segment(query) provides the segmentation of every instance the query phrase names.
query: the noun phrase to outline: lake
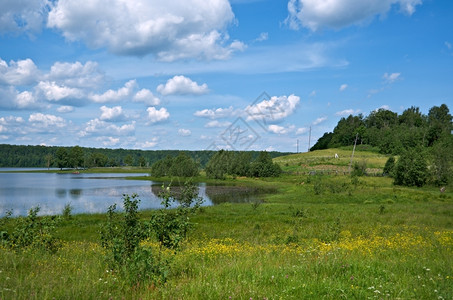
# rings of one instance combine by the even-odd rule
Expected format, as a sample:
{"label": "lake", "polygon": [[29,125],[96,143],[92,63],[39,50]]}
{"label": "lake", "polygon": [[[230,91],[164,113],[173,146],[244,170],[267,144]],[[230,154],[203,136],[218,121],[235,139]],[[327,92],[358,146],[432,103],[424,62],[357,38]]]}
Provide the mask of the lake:
{"label": "lake", "polygon": [[[143,180],[124,179],[127,177],[132,178],[136,176],[144,176],[148,174],[121,174],[117,173],[97,174],[22,173],[0,173],[0,217],[3,217],[8,210],[12,210],[14,216],[23,216],[27,214],[30,208],[40,206],[40,215],[50,215],[61,214],[65,205],[71,204],[73,214],[86,213],[105,213],[110,205],[115,204],[120,208],[122,207],[122,194],[130,194],[137,193],[141,201],[139,205],[139,209],[155,209],[161,207],[161,200],[158,196],[162,183]],[[199,187],[199,196],[204,199],[204,206],[228,202],[249,202],[256,198],[260,192],[252,188],[239,187],[209,186],[200,182]],[[8,169],[0,169],[1,172]]]}

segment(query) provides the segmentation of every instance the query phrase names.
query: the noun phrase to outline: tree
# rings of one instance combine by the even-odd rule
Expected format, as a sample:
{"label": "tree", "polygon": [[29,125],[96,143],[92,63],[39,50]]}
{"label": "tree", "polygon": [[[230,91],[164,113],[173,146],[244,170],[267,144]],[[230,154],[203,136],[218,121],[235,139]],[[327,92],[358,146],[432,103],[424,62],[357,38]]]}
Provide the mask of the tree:
{"label": "tree", "polygon": [[56,159],[57,167],[61,169],[69,167],[69,157],[66,148],[60,147],[59,147],[56,152]]}
{"label": "tree", "polygon": [[250,169],[250,176],[257,177],[275,177],[280,175],[282,171],[279,165],[277,164],[272,162],[272,159],[267,151],[263,151],[261,152],[260,152],[256,160],[251,164]]}
{"label": "tree", "polygon": [[383,174],[389,176],[389,177],[393,177],[393,175],[395,167],[395,158],[392,156],[390,156],[386,162],[386,163],[383,170]]}
{"label": "tree", "polygon": [[69,166],[70,166],[77,169],[83,165],[84,159],[84,154],[83,149],[79,146],[75,146],[73,147],[72,147],[69,153]]}
{"label": "tree", "polygon": [[443,136],[450,134],[453,129],[452,120],[452,116],[449,112],[447,105],[443,104],[439,107],[435,106],[430,109],[428,116],[428,134],[427,132],[428,145],[431,146],[439,139]]}
{"label": "tree", "polygon": [[428,175],[427,169],[427,165],[425,157],[422,149],[410,149],[403,152],[396,164],[395,169],[394,180],[394,184],[398,185],[409,186],[416,186],[421,187],[426,183]]}
{"label": "tree", "polygon": [[142,167],[146,166],[146,159],[142,156],[140,156],[138,162],[139,166]]}
{"label": "tree", "polygon": [[452,165],[453,161],[453,136],[450,134],[449,136],[445,136],[435,143],[430,152],[431,162],[431,168],[430,168],[432,175],[433,183],[439,186],[446,185],[452,181],[453,175]]}
{"label": "tree", "polygon": [[132,155],[128,154],[124,159],[124,163],[128,166],[134,165],[133,164],[133,160],[134,162]]}
{"label": "tree", "polygon": [[53,158],[52,154],[48,154],[45,156],[46,164],[46,165],[49,170],[51,163],[52,165]]}

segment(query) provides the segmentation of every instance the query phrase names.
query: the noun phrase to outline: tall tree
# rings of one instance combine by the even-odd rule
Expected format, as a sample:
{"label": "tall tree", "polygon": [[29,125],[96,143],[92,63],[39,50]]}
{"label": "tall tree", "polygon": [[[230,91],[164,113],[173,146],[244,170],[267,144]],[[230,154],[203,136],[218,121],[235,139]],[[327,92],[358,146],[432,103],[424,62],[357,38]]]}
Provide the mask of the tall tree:
{"label": "tall tree", "polygon": [[57,167],[61,169],[69,167],[69,156],[67,151],[66,148],[62,147],[59,147],[56,152],[56,159]]}
{"label": "tall tree", "polygon": [[79,145],[72,147],[69,153],[69,160],[70,166],[77,169],[80,167],[82,167],[84,160],[84,152],[83,150]]}

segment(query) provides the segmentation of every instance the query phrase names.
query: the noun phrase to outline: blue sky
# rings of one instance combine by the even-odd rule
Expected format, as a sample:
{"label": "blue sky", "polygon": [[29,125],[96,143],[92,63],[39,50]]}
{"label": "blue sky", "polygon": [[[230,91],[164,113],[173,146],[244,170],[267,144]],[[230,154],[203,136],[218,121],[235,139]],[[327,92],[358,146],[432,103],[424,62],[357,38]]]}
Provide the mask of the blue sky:
{"label": "blue sky", "polygon": [[412,106],[418,106],[426,115],[430,107],[444,103],[453,108],[453,1],[429,0],[191,0],[182,1],[138,0],[93,0],[80,2],[75,0],[3,0],[0,4],[0,143],[31,145],[103,147],[152,150],[165,149],[198,150],[215,149],[296,151],[297,142],[301,151],[307,151],[311,127],[311,146],[325,131],[332,131],[341,117],[385,108],[399,113]]}

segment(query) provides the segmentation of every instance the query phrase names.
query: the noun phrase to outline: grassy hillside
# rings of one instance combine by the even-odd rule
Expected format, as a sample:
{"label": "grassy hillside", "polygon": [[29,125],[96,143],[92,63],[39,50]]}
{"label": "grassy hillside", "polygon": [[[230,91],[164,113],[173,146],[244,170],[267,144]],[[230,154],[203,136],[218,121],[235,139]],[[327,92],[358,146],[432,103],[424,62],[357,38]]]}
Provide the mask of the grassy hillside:
{"label": "grassy hillside", "polygon": [[[294,154],[274,158],[274,162],[278,163],[284,171],[295,173],[306,173],[312,171],[336,172],[337,171],[340,173],[347,172],[351,161],[352,149],[338,148],[331,149],[319,150],[310,152]],[[360,146],[355,151],[352,163],[359,162],[365,162],[369,173],[382,173],[382,170],[388,158],[388,155],[384,155],[376,152],[360,150]],[[339,158],[334,158],[336,153]]]}

